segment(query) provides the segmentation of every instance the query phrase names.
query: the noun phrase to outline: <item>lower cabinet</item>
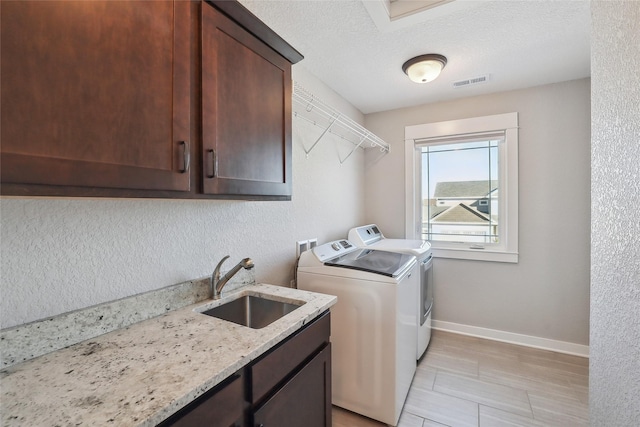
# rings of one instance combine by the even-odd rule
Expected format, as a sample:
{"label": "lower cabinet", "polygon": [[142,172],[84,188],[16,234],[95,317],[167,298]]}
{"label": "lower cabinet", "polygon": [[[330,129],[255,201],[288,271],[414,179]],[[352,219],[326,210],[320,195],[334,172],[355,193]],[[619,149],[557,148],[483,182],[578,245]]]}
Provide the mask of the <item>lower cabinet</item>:
{"label": "lower cabinet", "polygon": [[161,427],[171,426],[180,427],[238,427],[245,426],[245,410],[247,406],[244,397],[244,375],[239,371],[208,392],[192,402],[180,411],[161,423]]}
{"label": "lower cabinet", "polygon": [[254,413],[254,421],[253,426],[260,427],[282,426],[293,427],[331,427],[330,365],[331,361],[330,343],[323,350],[319,353],[292,378],[258,409]]}
{"label": "lower cabinet", "polygon": [[331,427],[331,345],[329,341],[330,331],[330,315],[327,311],[251,364],[243,368],[210,391],[206,393],[160,424],[160,427],[206,427]]}

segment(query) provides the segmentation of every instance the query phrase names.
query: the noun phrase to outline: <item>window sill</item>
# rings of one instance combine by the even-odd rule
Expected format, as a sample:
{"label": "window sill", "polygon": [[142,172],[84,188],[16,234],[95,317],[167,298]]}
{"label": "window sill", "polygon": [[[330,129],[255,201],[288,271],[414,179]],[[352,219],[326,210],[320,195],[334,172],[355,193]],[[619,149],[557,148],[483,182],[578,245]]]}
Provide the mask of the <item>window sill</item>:
{"label": "window sill", "polygon": [[432,246],[432,253],[435,258],[440,258],[471,260],[497,262],[512,263],[518,263],[519,254],[516,252],[492,251],[487,249],[462,249],[440,248]]}

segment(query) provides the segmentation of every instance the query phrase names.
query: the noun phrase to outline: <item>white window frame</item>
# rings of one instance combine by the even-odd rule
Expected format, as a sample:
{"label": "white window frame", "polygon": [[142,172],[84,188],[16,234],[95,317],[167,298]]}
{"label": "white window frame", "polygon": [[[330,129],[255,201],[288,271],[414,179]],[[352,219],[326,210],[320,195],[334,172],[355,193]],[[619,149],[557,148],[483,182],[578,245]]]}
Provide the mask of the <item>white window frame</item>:
{"label": "white window frame", "polygon": [[421,217],[422,201],[421,180],[416,174],[421,168],[421,149],[415,144],[424,145],[424,140],[447,138],[483,133],[504,132],[504,145],[500,150],[500,159],[501,177],[499,190],[504,201],[499,206],[500,245],[485,247],[469,243],[444,242],[436,241],[431,242],[434,257],[516,263],[518,262],[518,112],[416,125],[405,126],[405,234],[407,239],[421,239]]}

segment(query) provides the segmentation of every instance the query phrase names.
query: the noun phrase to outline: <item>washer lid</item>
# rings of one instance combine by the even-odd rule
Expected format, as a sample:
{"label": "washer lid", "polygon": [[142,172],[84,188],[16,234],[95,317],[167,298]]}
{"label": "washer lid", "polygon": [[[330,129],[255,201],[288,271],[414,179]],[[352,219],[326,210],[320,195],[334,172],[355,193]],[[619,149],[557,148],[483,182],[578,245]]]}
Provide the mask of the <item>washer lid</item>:
{"label": "washer lid", "polygon": [[360,249],[325,261],[324,265],[358,270],[382,275],[390,277],[397,277],[414,262],[414,256],[406,254],[369,249]]}

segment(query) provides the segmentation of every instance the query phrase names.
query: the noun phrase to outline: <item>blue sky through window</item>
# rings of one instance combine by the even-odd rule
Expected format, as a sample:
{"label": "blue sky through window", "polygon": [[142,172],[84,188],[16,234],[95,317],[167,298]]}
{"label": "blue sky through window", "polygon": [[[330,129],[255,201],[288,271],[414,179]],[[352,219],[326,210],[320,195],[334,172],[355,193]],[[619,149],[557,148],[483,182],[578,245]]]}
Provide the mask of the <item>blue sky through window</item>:
{"label": "blue sky through window", "polygon": [[489,180],[498,181],[498,139],[489,141],[483,141],[447,144],[426,146],[422,148],[422,167],[423,199],[433,198],[436,184],[440,182],[452,182]]}

